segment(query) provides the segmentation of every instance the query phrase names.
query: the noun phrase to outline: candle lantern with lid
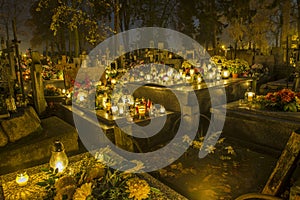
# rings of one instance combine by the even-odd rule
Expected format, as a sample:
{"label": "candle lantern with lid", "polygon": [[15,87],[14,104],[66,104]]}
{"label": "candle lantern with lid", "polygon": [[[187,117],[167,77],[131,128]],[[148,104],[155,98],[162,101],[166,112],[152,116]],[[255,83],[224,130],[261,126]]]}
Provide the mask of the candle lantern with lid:
{"label": "candle lantern with lid", "polygon": [[253,100],[255,97],[255,92],[253,92],[251,88],[248,88],[246,92],[245,93],[245,101],[249,102],[253,101]]}
{"label": "candle lantern with lid", "polygon": [[62,172],[68,165],[68,158],[65,152],[65,150],[63,144],[58,140],[56,140],[53,145],[51,151],[52,151],[51,156],[49,163],[51,168],[58,171],[58,172]]}

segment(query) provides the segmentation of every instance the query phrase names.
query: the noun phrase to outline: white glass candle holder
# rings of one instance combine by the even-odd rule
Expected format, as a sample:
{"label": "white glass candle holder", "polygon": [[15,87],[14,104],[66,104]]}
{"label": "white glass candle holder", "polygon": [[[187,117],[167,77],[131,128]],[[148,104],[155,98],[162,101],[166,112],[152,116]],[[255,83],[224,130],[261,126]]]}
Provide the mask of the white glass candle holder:
{"label": "white glass candle holder", "polygon": [[18,174],[16,178],[16,182],[19,186],[23,186],[27,185],[29,178],[28,174],[25,172],[24,173]]}

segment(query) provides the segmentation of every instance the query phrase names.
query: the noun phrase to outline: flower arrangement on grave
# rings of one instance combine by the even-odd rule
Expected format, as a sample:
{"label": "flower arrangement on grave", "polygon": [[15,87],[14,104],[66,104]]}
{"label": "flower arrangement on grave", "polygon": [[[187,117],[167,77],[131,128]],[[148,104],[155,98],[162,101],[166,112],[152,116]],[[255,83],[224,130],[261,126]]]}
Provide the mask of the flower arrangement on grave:
{"label": "flower arrangement on grave", "polygon": [[250,71],[249,72],[250,76],[255,78],[259,78],[263,76],[268,74],[269,72],[269,71],[268,67],[264,66],[265,65],[258,63],[253,64],[250,68]]}
{"label": "flower arrangement on grave", "polygon": [[269,93],[265,95],[257,96],[252,103],[251,103],[254,108],[265,110],[275,111],[294,112],[299,112],[300,110],[300,92],[295,92],[289,89],[285,88],[275,92],[269,92]]}
{"label": "flower arrangement on grave", "polygon": [[62,94],[62,89],[60,88],[55,87],[53,84],[47,84],[45,87],[44,92],[45,96],[58,96]]}
{"label": "flower arrangement on grave", "polygon": [[226,61],[225,64],[228,70],[233,74],[239,74],[248,72],[250,69],[248,62],[242,59],[237,59],[239,58],[232,60],[230,60]]}
{"label": "flower arrangement on grave", "polygon": [[96,93],[95,86],[91,80],[87,77],[85,79],[80,82],[78,81],[74,82],[74,87],[77,89],[71,93],[73,93],[72,98],[72,102],[74,102],[79,106],[86,108],[90,108],[94,109],[95,105],[92,103],[95,102],[95,97]]}
{"label": "flower arrangement on grave", "polygon": [[65,95],[65,102],[63,102],[67,105],[72,105],[72,100],[74,93],[74,87],[71,87],[67,89]]}
{"label": "flower arrangement on grave", "polygon": [[223,65],[227,60],[225,56],[215,55],[214,57],[213,55],[210,59],[210,62],[214,63],[216,65],[220,64]]}
{"label": "flower arrangement on grave", "polygon": [[46,191],[46,196],[42,199],[49,200],[64,200],[62,199],[71,200],[79,200],[114,199],[133,200],[168,199],[166,195],[156,188],[151,186],[146,179],[139,175],[127,172],[123,172],[109,168],[104,165],[97,159],[87,155],[86,157],[77,162],[76,165],[71,166],[61,173],[57,173],[56,171],[47,169],[42,169],[48,176],[36,184],[45,189]]}

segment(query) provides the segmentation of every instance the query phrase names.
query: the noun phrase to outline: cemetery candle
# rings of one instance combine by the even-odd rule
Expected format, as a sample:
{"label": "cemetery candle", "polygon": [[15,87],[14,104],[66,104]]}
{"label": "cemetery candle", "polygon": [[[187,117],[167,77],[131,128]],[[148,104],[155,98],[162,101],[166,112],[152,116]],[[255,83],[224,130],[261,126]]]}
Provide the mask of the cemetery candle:
{"label": "cemetery candle", "polygon": [[197,78],[197,83],[201,83],[202,82],[202,78],[203,77],[199,76]]}
{"label": "cemetery candle", "polygon": [[253,92],[248,92],[248,94],[247,98],[250,103],[253,99],[255,95],[255,93]]}
{"label": "cemetery candle", "polygon": [[123,115],[124,114],[124,110],[125,104],[123,103],[118,103],[118,107],[119,115]]}
{"label": "cemetery candle", "polygon": [[116,79],[111,79],[111,84],[115,85],[116,83]]}
{"label": "cemetery candle", "polygon": [[225,70],[222,70],[221,74],[222,78],[226,79],[229,78],[230,74],[230,73],[227,69],[223,69]]}
{"label": "cemetery candle", "polygon": [[54,143],[53,147],[52,145],[52,150],[51,157],[49,163],[51,168],[58,171],[58,172],[62,172],[68,165],[68,158],[65,152],[65,150],[63,144],[58,140],[57,139]]}
{"label": "cemetery candle", "polygon": [[16,183],[20,186],[25,186],[27,184],[29,177],[25,171],[24,173],[18,174],[16,178]]}
{"label": "cemetery candle", "polygon": [[162,114],[166,112],[165,107],[161,105],[160,109],[160,113],[162,113]]}
{"label": "cemetery candle", "polygon": [[80,101],[84,101],[84,96],[80,96],[79,99]]}
{"label": "cemetery candle", "polygon": [[118,106],[114,105],[113,106],[112,104],[111,109],[113,115],[117,115],[118,113]]}
{"label": "cemetery candle", "polygon": [[62,162],[61,161],[57,161],[55,164],[55,169],[59,170],[58,171],[58,172],[62,172],[64,169],[65,168]]}
{"label": "cemetery candle", "polygon": [[193,76],[195,71],[194,69],[190,69],[190,75]]}

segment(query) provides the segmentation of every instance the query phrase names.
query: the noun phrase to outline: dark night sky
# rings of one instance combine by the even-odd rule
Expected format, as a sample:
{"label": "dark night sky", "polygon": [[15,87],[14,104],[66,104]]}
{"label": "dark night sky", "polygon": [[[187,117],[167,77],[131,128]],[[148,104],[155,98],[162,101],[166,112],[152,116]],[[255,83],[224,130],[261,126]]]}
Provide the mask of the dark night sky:
{"label": "dark night sky", "polygon": [[[34,0],[6,0],[3,2],[5,2],[4,6],[0,9],[0,37],[4,37],[5,41],[7,37],[5,23],[8,22],[9,34],[9,39],[12,40],[13,38],[12,20],[15,16],[16,18],[17,39],[21,41],[19,48],[20,46],[20,52],[24,53],[27,49],[31,47],[30,42],[31,37],[32,39],[32,28],[27,26],[26,25],[26,21],[30,18],[30,14],[29,10],[31,5]],[[40,50],[42,49],[38,49],[36,50]]]}

